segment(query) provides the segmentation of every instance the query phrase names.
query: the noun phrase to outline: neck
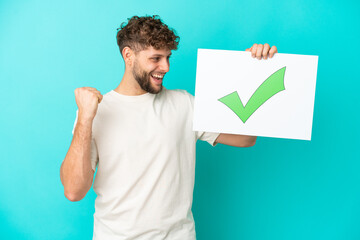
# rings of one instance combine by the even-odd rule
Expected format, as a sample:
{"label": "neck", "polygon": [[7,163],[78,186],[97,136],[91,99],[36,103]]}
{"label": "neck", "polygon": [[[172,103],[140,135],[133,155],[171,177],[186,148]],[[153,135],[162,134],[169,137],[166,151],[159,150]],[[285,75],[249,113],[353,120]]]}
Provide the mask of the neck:
{"label": "neck", "polygon": [[141,95],[147,93],[147,92],[143,90],[133,76],[129,71],[125,69],[125,72],[121,81],[117,88],[113,90],[123,95],[134,96]]}

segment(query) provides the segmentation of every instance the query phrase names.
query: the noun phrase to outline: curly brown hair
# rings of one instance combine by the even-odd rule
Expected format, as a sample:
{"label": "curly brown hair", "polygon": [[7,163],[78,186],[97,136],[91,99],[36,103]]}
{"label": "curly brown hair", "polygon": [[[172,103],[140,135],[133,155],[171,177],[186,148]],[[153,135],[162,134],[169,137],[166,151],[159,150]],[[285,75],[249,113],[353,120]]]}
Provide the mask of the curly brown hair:
{"label": "curly brown hair", "polygon": [[166,24],[165,25],[157,14],[152,16],[147,16],[141,17],[135,16],[128,18],[128,22],[123,22],[118,30],[118,31],[116,36],[121,55],[124,47],[128,47],[136,52],[143,50],[150,46],[154,47],[156,50],[166,48],[170,50],[177,50],[180,38],[176,34],[174,29],[170,29]]}

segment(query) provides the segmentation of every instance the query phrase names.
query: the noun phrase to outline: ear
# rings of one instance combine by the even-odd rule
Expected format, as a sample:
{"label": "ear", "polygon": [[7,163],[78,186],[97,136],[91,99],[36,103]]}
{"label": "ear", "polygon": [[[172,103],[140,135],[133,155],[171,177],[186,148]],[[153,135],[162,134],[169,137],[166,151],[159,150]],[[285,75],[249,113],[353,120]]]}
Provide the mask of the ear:
{"label": "ear", "polygon": [[132,50],[128,47],[124,47],[122,51],[122,55],[126,66],[132,66],[134,57],[135,54],[133,50]]}

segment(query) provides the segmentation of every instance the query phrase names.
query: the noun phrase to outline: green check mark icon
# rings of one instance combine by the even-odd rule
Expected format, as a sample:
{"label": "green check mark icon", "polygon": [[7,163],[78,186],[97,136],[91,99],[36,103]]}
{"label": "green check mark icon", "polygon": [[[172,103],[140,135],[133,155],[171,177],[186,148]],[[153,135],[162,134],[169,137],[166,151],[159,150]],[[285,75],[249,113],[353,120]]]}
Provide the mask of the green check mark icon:
{"label": "green check mark icon", "polygon": [[250,98],[245,107],[239,97],[237,91],[227,95],[217,100],[223,103],[228,107],[241,119],[244,124],[252,114],[263,104],[269,99],[273,96],[281,91],[285,90],[284,82],[284,78],[285,72],[286,67],[283,67],[275,72],[264,81],[253,94]]}

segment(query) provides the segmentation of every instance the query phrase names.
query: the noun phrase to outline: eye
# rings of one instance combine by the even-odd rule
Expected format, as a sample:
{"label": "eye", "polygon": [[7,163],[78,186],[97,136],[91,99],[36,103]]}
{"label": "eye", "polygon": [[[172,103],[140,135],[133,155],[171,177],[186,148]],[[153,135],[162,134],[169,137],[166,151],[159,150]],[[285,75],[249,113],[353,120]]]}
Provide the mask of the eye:
{"label": "eye", "polygon": [[155,57],[150,59],[152,59],[152,60],[157,62],[158,61],[160,60],[160,57]]}

